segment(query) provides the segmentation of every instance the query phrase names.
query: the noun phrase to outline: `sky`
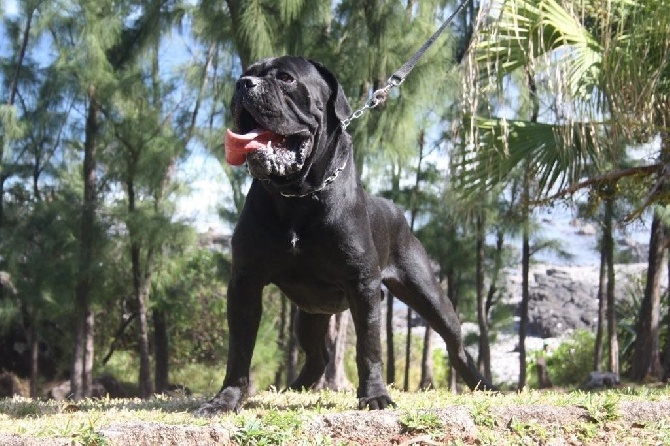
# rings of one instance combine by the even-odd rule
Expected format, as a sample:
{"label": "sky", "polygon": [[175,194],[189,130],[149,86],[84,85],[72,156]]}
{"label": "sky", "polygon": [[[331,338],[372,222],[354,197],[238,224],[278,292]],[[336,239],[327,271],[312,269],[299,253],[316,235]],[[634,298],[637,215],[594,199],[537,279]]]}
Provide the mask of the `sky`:
{"label": "sky", "polygon": [[0,0],[0,5],[2,5],[2,9],[5,13],[9,15],[13,15],[17,14],[18,10],[17,4],[17,0]]}

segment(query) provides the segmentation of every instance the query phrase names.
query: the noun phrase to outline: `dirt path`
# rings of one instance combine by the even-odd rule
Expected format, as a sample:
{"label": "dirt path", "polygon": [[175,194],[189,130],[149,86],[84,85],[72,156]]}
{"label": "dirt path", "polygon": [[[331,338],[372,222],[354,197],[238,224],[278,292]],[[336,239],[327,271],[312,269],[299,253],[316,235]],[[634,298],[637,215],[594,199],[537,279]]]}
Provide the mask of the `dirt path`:
{"label": "dirt path", "polygon": [[670,444],[670,401],[622,402],[611,405],[595,405],[591,407],[569,405],[563,406],[539,404],[515,405],[484,405],[469,407],[455,405],[436,410],[418,411],[411,417],[399,410],[372,412],[349,411],[334,413],[317,413],[307,412],[301,415],[301,425],[299,429],[292,428],[283,433],[281,428],[262,423],[259,415],[255,427],[253,416],[241,427],[232,425],[230,417],[202,420],[196,425],[174,425],[156,422],[127,422],[103,426],[90,433],[73,438],[53,437],[30,438],[0,433],[0,445],[35,445],[104,444],[124,446],[157,445],[302,444],[308,445],[331,444],[382,446],[390,445],[485,444],[606,445],[657,445]]}

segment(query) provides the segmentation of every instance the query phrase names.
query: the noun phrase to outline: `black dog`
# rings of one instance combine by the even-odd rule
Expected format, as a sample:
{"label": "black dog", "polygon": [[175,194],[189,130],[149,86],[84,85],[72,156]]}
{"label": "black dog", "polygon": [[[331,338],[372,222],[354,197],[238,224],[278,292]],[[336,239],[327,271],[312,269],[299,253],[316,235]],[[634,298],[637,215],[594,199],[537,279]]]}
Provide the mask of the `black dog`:
{"label": "black dog", "polygon": [[296,57],[281,57],[261,61],[251,66],[238,81],[231,106],[237,133],[228,132],[226,139],[227,160],[234,165],[246,162],[254,179],[232,239],[233,266],[227,301],[230,336],[227,372],[221,391],[199,409],[200,415],[239,409],[248,390],[250,365],[261,315],[263,287],[273,282],[298,306],[297,337],[306,355],[305,364],[297,380],[289,386],[294,389],[310,388],[322,375],[328,361],[325,339],[331,315],[350,308],[357,336],[356,355],[359,382],[357,394],[360,408],[381,409],[393,404],[383,381],[380,330],[381,284],[424,317],[446,342],[451,363],[470,388],[493,388],[476,370],[463,348],[458,317],[435,279],[425,250],[410,230],[402,212],[390,201],[368,195],[359,181],[353,161],[351,139],[340,123],[350,115],[350,107],[336,78],[320,64]]}

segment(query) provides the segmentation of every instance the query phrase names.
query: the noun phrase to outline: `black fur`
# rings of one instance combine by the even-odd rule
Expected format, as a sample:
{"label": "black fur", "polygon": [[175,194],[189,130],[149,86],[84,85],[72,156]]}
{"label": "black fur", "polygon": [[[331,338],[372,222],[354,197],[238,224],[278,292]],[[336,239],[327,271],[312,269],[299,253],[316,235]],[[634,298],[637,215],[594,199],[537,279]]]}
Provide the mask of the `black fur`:
{"label": "black fur", "polygon": [[[339,123],[350,114],[350,108],[341,87],[334,76],[320,64],[296,57],[280,57],[259,62],[250,67],[241,78],[231,105],[239,127],[258,125],[283,135],[310,133],[312,145],[300,171],[287,175],[274,175],[255,165],[262,162],[249,155],[247,162],[254,178],[232,240],[233,267],[228,292],[228,316],[230,343],[226,377],[218,395],[199,409],[201,415],[239,409],[248,391],[250,363],[261,315],[261,293],[266,284],[274,283],[300,308],[297,321],[298,340],[306,355],[305,365],[296,381],[289,386],[294,389],[309,388],[322,376],[328,360],[325,341],[330,315],[351,308],[357,337],[358,396],[360,408],[381,409],[393,404],[382,377],[380,290],[382,283],[396,296],[425,318],[446,342],[452,364],[470,388],[493,388],[475,368],[463,348],[459,321],[451,304],[436,281],[426,252],[410,230],[403,214],[392,202],[366,194],[357,176],[350,137]],[[337,170],[336,179],[326,182]]]}

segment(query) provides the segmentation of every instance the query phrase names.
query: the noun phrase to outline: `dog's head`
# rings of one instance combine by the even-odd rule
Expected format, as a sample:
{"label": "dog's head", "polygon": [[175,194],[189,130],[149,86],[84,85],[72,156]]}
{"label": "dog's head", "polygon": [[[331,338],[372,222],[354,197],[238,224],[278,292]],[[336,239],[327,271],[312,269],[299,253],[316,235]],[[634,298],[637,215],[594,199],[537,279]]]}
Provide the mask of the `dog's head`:
{"label": "dog's head", "polygon": [[338,129],[342,120],[348,117],[350,109],[341,87],[333,74],[319,64],[299,57],[284,56],[260,61],[249,67],[236,83],[236,90],[231,102],[231,108],[235,129],[227,131],[225,145],[227,162],[236,165],[242,164],[246,159],[250,173],[257,179],[267,179],[281,183],[288,183],[304,177],[315,160],[323,156],[323,152],[329,150],[329,136]]}

